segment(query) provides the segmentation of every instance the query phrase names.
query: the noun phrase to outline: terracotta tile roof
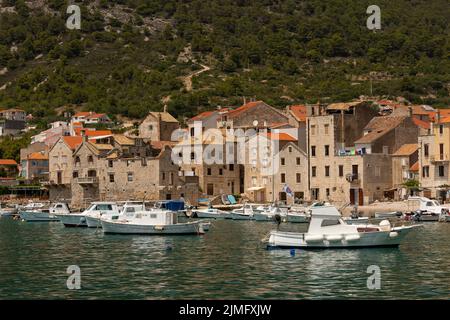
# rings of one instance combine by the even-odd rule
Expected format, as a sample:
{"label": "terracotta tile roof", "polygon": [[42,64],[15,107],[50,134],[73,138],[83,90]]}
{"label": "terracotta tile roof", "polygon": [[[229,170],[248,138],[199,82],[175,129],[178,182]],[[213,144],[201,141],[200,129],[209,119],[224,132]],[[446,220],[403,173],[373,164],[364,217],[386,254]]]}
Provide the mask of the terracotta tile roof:
{"label": "terracotta tile roof", "polygon": [[444,117],[446,118],[440,118],[442,119],[438,122],[441,123],[450,123],[450,117]]}
{"label": "terracotta tile roof", "polygon": [[357,143],[372,143],[392,130],[402,123],[408,116],[378,116],[380,117],[375,117],[368,123],[364,129],[366,131],[370,132],[363,136],[359,139],[354,142]]}
{"label": "terracotta tile roof", "polygon": [[81,131],[84,130],[86,136],[90,137],[103,136],[112,135],[112,131],[108,130],[99,130],[84,128],[75,128],[74,130],[76,135],[78,136],[82,136]]}
{"label": "terracotta tile roof", "polygon": [[0,112],[24,112],[25,114],[25,110],[20,109],[16,108],[10,108],[12,109],[1,110]]}
{"label": "terracotta tile roof", "polygon": [[18,165],[16,161],[12,159],[0,159],[0,165],[12,165],[16,166]]}
{"label": "terracotta tile roof", "polygon": [[419,119],[415,117],[412,117],[412,120],[416,126],[417,126],[424,129],[429,129],[430,127],[430,122],[429,122],[422,120]]}
{"label": "terracotta tile roof", "polygon": [[419,161],[417,161],[410,167],[410,171],[419,171]]}
{"label": "terracotta tile roof", "polygon": [[289,141],[297,141],[297,139],[296,139],[290,135],[286,133],[270,133],[270,132],[266,134],[267,137],[272,140]]}
{"label": "terracotta tile roof", "polygon": [[189,122],[194,121],[199,121],[203,119],[207,118],[213,114],[214,114],[215,111],[205,111],[193,117],[188,120]]}
{"label": "terracotta tile roof", "polygon": [[418,147],[418,144],[404,144],[392,155],[395,156],[408,156],[412,154],[417,151]]}
{"label": "terracotta tile roof", "polygon": [[27,157],[28,160],[49,160],[48,155],[45,155],[40,152],[36,152],[29,154]]}
{"label": "terracotta tile roof", "polygon": [[234,118],[238,116],[242,113],[261,104],[266,104],[262,101],[255,101],[253,102],[249,102],[236,109],[232,110],[229,111],[227,115],[230,118]]}
{"label": "terracotta tile roof", "polygon": [[83,117],[83,116],[85,117],[90,115],[92,113],[90,112],[78,112],[72,117]]}
{"label": "terracotta tile roof", "polygon": [[71,150],[75,150],[82,142],[82,137],[80,136],[63,136],[62,139]]}
{"label": "terracotta tile roof", "polygon": [[92,114],[86,117],[91,119],[100,118],[105,116],[107,115],[103,113],[99,114],[96,113]]}
{"label": "terracotta tile roof", "polygon": [[306,121],[306,116],[307,114],[305,105],[292,105],[294,106],[289,106],[289,110],[292,115],[294,116],[297,121],[302,122]]}

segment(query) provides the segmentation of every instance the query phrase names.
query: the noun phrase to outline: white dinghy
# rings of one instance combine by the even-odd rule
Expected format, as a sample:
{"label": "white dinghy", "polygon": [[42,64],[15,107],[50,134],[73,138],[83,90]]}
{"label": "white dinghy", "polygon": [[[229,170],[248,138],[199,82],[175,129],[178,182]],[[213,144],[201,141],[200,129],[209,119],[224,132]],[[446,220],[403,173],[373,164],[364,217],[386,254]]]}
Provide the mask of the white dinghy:
{"label": "white dinghy", "polygon": [[381,221],[379,225],[364,224],[360,225],[356,224],[352,225],[345,223],[341,218],[340,212],[333,206],[315,206],[311,208],[311,219],[307,233],[272,231],[268,239],[268,248],[278,247],[279,248],[303,248],[307,249],[314,248],[353,248],[393,246],[398,246],[407,234],[417,226],[410,226],[392,227],[389,221],[385,220]]}
{"label": "white dinghy", "polygon": [[234,220],[254,220],[254,216],[256,213],[260,213],[263,211],[256,209],[256,205],[245,203],[241,208],[235,209],[231,211],[231,218]]}
{"label": "white dinghy", "polygon": [[193,217],[202,218],[219,219],[223,219],[227,218],[230,214],[231,213],[221,210],[210,207],[206,208],[200,209],[196,209],[192,210]]}
{"label": "white dinghy", "polygon": [[[124,212],[118,219],[112,220],[101,218],[101,223],[104,233],[123,234],[143,234],[150,235],[173,234],[204,234],[205,232],[204,228],[205,223],[200,221],[199,220],[185,223],[178,223],[177,219],[178,217],[176,212],[166,210],[154,209],[149,211],[141,211],[130,213]],[[205,226],[209,229],[209,225]]]}
{"label": "white dinghy", "polygon": [[48,222],[59,221],[57,214],[69,213],[70,211],[67,204],[62,202],[58,203],[55,203],[46,208],[44,204],[35,204],[37,203],[30,204],[22,208],[19,212],[20,218],[25,221],[30,222]]}

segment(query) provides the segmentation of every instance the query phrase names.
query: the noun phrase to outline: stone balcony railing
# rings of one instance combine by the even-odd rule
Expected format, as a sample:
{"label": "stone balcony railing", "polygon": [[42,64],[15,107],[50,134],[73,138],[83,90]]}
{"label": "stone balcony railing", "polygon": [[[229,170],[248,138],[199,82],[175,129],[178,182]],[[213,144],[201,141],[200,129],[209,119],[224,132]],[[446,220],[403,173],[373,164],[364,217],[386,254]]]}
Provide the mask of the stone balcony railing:
{"label": "stone balcony railing", "polygon": [[430,158],[431,162],[435,162],[433,163],[440,162],[449,162],[450,160],[450,158],[448,154],[440,154],[438,155],[432,155]]}
{"label": "stone balcony railing", "polygon": [[98,177],[78,177],[77,179],[77,183],[80,184],[97,184],[99,181]]}

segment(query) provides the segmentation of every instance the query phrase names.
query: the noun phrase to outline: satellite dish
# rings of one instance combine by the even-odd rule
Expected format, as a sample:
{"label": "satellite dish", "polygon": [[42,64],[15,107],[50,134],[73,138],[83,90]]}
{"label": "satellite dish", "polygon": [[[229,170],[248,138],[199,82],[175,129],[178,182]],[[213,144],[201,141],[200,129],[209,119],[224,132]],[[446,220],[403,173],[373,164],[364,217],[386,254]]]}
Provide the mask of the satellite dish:
{"label": "satellite dish", "polygon": [[257,127],[258,125],[258,121],[256,120],[253,121],[253,126]]}

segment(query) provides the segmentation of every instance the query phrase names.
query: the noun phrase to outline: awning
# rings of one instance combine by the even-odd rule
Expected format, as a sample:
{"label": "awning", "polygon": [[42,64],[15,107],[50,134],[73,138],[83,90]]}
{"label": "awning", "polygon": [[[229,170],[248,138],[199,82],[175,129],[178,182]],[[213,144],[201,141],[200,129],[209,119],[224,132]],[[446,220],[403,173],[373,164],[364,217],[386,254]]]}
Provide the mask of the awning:
{"label": "awning", "polygon": [[265,189],[265,186],[260,186],[258,187],[251,187],[246,190],[250,191],[259,191]]}

